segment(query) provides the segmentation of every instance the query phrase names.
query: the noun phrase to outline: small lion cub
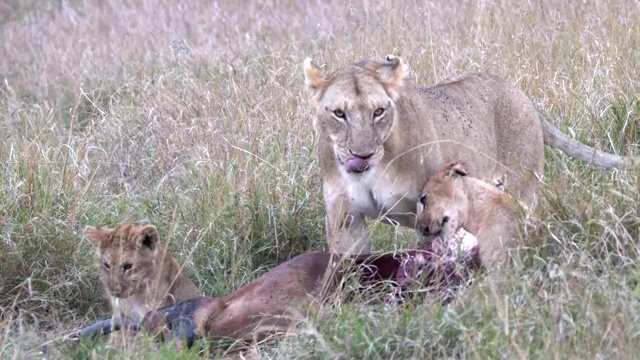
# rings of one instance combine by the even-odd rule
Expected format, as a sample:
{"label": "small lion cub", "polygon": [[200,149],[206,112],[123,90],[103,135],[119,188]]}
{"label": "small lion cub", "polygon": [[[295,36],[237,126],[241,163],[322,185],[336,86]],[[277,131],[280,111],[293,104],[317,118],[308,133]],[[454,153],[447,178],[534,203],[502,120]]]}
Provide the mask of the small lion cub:
{"label": "small lion cub", "polygon": [[452,162],[443,166],[440,171],[429,179],[423,191],[421,201],[424,206],[424,210],[418,217],[418,229],[424,237],[439,236],[446,241],[450,241],[462,228],[477,237],[477,249],[481,263],[485,266],[507,258],[507,250],[515,245],[519,238],[517,233],[518,211],[527,210],[524,206],[498,187],[469,175],[464,164],[460,162]]}
{"label": "small lion cub", "polygon": [[134,223],[125,223],[113,228],[87,226],[84,231],[84,237],[96,246],[101,270],[101,280],[106,293],[109,297],[115,315],[130,319],[138,324],[148,311],[202,296],[201,292],[189,278],[186,272],[180,264],[167,250],[160,240],[158,230],[152,225],[145,225]]}

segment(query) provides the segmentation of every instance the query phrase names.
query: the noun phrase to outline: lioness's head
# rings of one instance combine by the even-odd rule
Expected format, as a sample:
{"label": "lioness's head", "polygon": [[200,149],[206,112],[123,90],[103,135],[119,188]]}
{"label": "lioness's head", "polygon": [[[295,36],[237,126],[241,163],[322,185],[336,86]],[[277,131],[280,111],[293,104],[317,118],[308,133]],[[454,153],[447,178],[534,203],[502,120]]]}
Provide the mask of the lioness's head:
{"label": "lioness's head", "polygon": [[440,235],[443,239],[447,240],[451,239],[458,230],[462,226],[467,222],[470,203],[468,195],[462,182],[464,177],[468,175],[464,164],[460,162],[452,162],[442,167],[439,172],[432,176],[428,181],[422,193],[421,201],[424,207],[423,212],[419,215],[417,224],[419,229],[425,237],[436,235]]}
{"label": "lioness's head", "polygon": [[145,225],[128,223],[112,228],[87,226],[84,231],[84,237],[96,246],[101,265],[101,278],[110,295],[119,298],[127,298],[153,280],[159,249],[159,235],[157,229],[152,225]]}
{"label": "lioness's head", "polygon": [[396,116],[394,101],[398,98],[398,90],[403,84],[406,74],[405,66],[400,58],[389,55],[384,61],[363,61],[352,66],[345,67],[326,77],[321,74],[317,66],[309,59],[304,62],[305,85],[310,102],[316,109],[316,115],[314,119],[314,127],[319,137],[329,139],[333,144],[334,151],[341,167],[348,173],[362,173],[376,166],[384,154],[384,143],[390,135]]}

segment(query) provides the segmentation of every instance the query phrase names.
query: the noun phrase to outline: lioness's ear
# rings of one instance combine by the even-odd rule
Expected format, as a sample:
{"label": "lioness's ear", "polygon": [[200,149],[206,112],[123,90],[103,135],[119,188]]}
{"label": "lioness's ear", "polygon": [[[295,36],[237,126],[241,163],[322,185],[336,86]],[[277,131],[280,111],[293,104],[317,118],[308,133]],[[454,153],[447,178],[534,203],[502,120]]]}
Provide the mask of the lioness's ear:
{"label": "lioness's ear", "polygon": [[394,100],[398,97],[398,89],[402,86],[407,75],[407,67],[402,60],[402,59],[393,55],[387,55],[386,61],[380,65],[376,71],[380,79],[384,84],[387,91]]}
{"label": "lioness's ear", "polygon": [[86,226],[83,232],[83,237],[90,242],[96,246],[101,246],[102,242],[106,237],[106,232],[104,228],[90,226]]}
{"label": "lioness's ear", "polygon": [[142,247],[145,247],[151,250],[154,250],[159,240],[159,234],[155,226],[151,225],[146,225],[141,229],[140,233],[141,235],[139,240]]}
{"label": "lioness's ear", "polygon": [[304,62],[304,66],[305,86],[308,98],[314,107],[317,103],[319,94],[325,85],[325,80],[311,58],[306,58]]}
{"label": "lioness's ear", "polygon": [[457,162],[453,162],[445,167],[445,175],[453,177],[464,176],[468,175],[468,173],[466,169],[466,165],[462,162],[458,161]]}

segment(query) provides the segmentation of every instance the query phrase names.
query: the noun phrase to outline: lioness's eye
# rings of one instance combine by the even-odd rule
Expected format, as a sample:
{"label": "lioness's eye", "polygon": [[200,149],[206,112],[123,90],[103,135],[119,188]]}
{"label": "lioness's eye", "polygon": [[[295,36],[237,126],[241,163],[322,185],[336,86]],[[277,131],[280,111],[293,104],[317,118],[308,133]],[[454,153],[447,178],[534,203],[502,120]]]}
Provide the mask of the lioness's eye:
{"label": "lioness's eye", "polygon": [[427,195],[423,195],[420,199],[420,201],[422,204],[422,205],[426,207],[427,197]]}
{"label": "lioness's eye", "polygon": [[111,269],[110,268],[109,264],[105,262],[104,264],[103,262],[103,266],[107,269]]}
{"label": "lioness's eye", "polygon": [[337,109],[333,111],[334,114],[337,118],[344,119],[345,115],[344,111],[341,110],[341,109]]}
{"label": "lioness's eye", "polygon": [[374,117],[379,117],[384,114],[385,110],[384,108],[377,108],[374,112],[374,114],[373,112]]}
{"label": "lioness's eye", "polygon": [[126,263],[122,265],[122,266],[124,270],[125,271],[130,270],[132,268],[132,264]]}

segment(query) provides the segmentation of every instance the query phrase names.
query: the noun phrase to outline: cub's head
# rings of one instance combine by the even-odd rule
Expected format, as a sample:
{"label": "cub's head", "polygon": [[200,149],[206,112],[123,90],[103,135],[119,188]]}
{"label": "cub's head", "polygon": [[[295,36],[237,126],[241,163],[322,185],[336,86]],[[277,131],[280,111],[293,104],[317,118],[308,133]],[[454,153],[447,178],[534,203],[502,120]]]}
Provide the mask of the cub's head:
{"label": "cub's head", "polygon": [[304,66],[305,84],[310,103],[316,110],[314,121],[314,128],[321,140],[328,139],[332,142],[334,151],[340,166],[348,173],[362,173],[375,166],[384,156],[384,143],[390,135],[396,116],[395,101],[406,76],[406,68],[401,59],[390,55],[383,61],[363,61],[351,66],[343,67],[327,77],[323,76],[311,59],[305,60]]}
{"label": "cub's head", "polygon": [[96,246],[100,263],[101,277],[105,287],[112,297],[126,298],[134,294],[152,281],[154,277],[156,265],[159,252],[159,235],[157,229],[152,225],[146,225],[127,223],[114,228],[86,226],[83,237]]}
{"label": "cub's head", "polygon": [[461,226],[465,225],[468,219],[470,208],[470,202],[464,181],[464,177],[468,175],[464,164],[460,162],[452,162],[442,167],[439,172],[432,176],[428,181],[422,193],[421,201],[424,207],[423,212],[419,215],[417,224],[419,229],[423,236],[428,237],[435,235],[439,235],[445,240],[449,240],[454,236]]}

